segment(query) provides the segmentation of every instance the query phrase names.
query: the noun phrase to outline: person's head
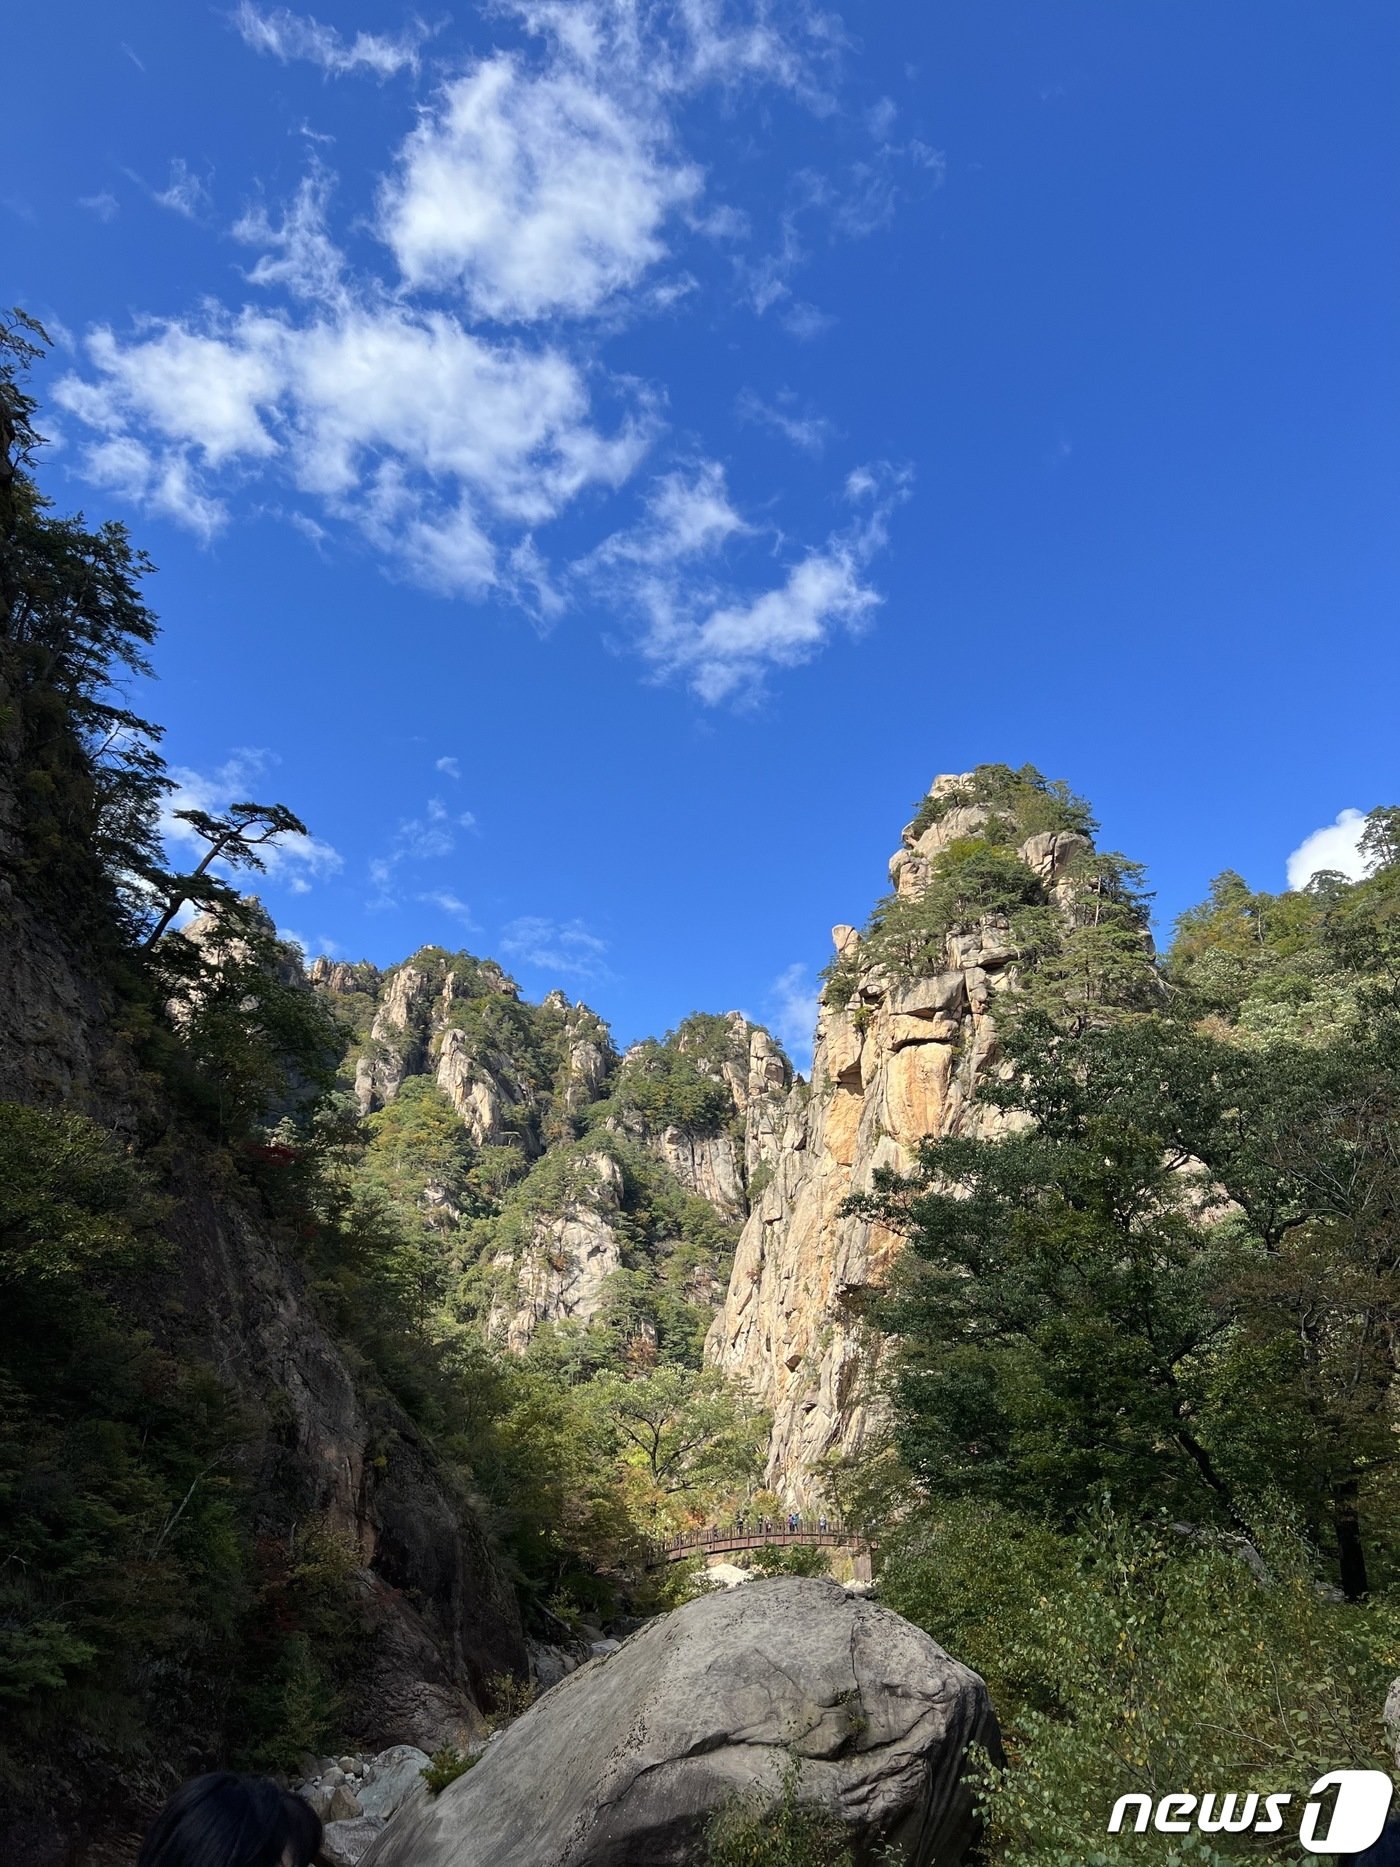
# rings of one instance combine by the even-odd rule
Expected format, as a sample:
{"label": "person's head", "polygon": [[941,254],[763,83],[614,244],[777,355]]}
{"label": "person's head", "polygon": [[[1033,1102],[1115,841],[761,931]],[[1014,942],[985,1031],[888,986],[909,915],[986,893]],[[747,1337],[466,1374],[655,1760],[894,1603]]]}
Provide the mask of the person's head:
{"label": "person's head", "polygon": [[305,1801],[266,1778],[218,1772],[191,1779],[178,1790],[155,1819],[138,1856],[137,1867],[314,1867],[323,1841],[321,1820]]}

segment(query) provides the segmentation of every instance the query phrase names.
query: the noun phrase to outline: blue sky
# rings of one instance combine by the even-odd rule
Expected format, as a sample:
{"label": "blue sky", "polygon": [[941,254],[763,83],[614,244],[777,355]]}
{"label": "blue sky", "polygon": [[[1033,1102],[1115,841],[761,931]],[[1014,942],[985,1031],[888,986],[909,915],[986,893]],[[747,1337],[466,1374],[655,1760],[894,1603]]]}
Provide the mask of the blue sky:
{"label": "blue sky", "polygon": [[[1262,888],[1283,886],[1289,855],[1341,813],[1396,799],[1397,73],[1400,14],[1389,0],[1068,0],[821,8],[724,0],[515,0],[443,13],[323,0],[316,15],[257,4],[57,0],[12,37],[1,206],[7,297],[44,318],[59,342],[39,384],[55,441],[47,477],[61,502],[126,518],[161,567],[152,592],[165,624],[153,697],[187,794],[207,803],[250,792],[291,803],[314,833],[266,882],[265,899],[310,948],[391,962],[429,939],[501,956],[533,996],[558,983],[600,1007],[624,1039],[737,1004],[800,1041],[832,922],[864,918],[911,804],[937,771],[1030,760],[1093,798],[1108,842],[1148,864],[1164,926],[1228,865]],[[1324,852],[1346,860],[1349,819]]]}

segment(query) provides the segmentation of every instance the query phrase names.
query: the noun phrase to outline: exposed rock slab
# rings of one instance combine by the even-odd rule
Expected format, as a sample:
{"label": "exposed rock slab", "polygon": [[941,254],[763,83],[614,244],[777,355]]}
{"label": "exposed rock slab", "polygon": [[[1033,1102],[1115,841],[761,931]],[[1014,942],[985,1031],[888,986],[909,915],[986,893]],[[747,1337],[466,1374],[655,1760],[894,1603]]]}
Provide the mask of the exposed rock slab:
{"label": "exposed rock slab", "polygon": [[[846,923],[831,930],[837,955],[855,974],[854,992],[845,1006],[824,998],[819,1011],[811,1085],[798,1085],[786,1099],[771,1181],[748,1217],[737,1248],[728,1293],[707,1340],[707,1360],[744,1383],[774,1417],[767,1481],[793,1502],[810,1509],[822,1502],[817,1470],[830,1453],[853,1454],[870,1432],[882,1344],[865,1317],[873,1295],[886,1281],[903,1242],[878,1224],[843,1210],[849,1196],[871,1190],[878,1170],[910,1171],[924,1138],[954,1134],[996,1135],[1019,1119],[979,1102],[979,1087],[1002,1068],[994,1021],[998,996],[1015,988],[1018,952],[1007,921],[991,914],[947,937],[941,965],[922,977],[892,978],[883,966],[861,963],[861,937]],[[984,825],[985,805],[958,805],[923,831],[911,824],[889,866],[897,894],[914,898],[924,892],[940,851]],[[1087,840],[1073,832],[1031,835],[1019,851],[1055,902],[1068,901],[1067,871]],[[967,778],[939,778],[932,795],[967,786]]]}
{"label": "exposed rock slab", "polygon": [[999,1748],[983,1681],[908,1622],[828,1581],[776,1577],[702,1598],[642,1628],[617,1653],[568,1676],[489,1746],[479,1764],[432,1801],[416,1801],[397,1816],[364,1860],[367,1867],[680,1867],[699,1858],[711,1814],[737,1794],[776,1801],[790,1760],[797,1759],[800,1799],[826,1807],[848,1824],[860,1859],[893,1842],[912,1867],[957,1867],[976,1838],[971,1795],[962,1780],[964,1753],[973,1741]]}

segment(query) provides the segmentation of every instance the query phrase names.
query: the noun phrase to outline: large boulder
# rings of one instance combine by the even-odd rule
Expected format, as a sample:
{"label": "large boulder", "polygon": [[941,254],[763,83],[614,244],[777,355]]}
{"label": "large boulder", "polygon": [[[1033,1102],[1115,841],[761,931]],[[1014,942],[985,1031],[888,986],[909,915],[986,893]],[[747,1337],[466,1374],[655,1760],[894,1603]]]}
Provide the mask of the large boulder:
{"label": "large boulder", "polygon": [[776,1802],[795,1760],[799,1800],[833,1810],[849,1827],[859,1860],[892,1841],[912,1867],[956,1867],[976,1839],[971,1795],[963,1781],[964,1753],[974,1741],[999,1754],[997,1729],[982,1680],[902,1618],[823,1579],[772,1578],[701,1598],[644,1626],[613,1655],[593,1661],[562,1681],[489,1745],[479,1763],[434,1799],[416,1802],[396,1816],[364,1861],[365,1867],[682,1867],[703,1858],[703,1831],[713,1812],[737,1796]]}
{"label": "large boulder", "polygon": [[365,1780],[357,1793],[363,1815],[388,1819],[422,1786],[422,1771],[430,1762],[428,1755],[418,1748],[408,1745],[399,1745],[388,1749],[369,1760],[365,1772]]}

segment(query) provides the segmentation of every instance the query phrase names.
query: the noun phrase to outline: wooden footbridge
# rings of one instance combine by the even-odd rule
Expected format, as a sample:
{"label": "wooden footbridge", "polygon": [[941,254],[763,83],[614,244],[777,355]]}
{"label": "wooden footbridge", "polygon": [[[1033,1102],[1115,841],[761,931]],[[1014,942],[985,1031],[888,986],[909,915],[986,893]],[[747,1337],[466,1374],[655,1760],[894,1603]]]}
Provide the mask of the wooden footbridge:
{"label": "wooden footbridge", "polygon": [[646,1567],[654,1568],[699,1556],[707,1557],[795,1546],[846,1550],[856,1558],[858,1566],[869,1563],[872,1547],[870,1542],[842,1524],[824,1521],[815,1526],[790,1528],[780,1520],[769,1527],[748,1525],[704,1527],[655,1541],[649,1547]]}

